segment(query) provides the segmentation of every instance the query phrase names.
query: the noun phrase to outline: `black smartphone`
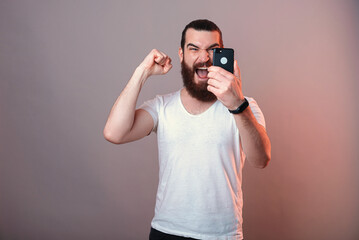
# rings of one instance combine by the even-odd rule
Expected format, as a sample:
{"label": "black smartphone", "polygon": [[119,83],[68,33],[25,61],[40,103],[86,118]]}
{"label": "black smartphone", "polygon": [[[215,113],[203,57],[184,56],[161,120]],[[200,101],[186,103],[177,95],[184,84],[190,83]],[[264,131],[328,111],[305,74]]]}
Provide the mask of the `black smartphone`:
{"label": "black smartphone", "polygon": [[222,67],[224,69],[232,73],[233,73],[234,59],[234,50],[231,48],[215,48],[213,54],[213,65],[216,66]]}

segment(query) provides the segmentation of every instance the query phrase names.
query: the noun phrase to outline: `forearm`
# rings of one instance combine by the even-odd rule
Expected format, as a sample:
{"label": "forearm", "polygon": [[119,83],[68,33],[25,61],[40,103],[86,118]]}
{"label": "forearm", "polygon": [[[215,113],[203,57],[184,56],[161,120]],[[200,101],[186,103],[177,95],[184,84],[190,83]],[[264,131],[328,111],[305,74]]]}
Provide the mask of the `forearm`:
{"label": "forearm", "polygon": [[107,140],[114,143],[119,143],[124,136],[130,131],[133,125],[136,107],[137,100],[142,87],[147,77],[140,65],[135,71],[126,86],[121,93],[114,104],[111,110],[107,121],[104,130],[104,135]]}
{"label": "forearm", "polygon": [[245,153],[248,161],[254,166],[259,168],[263,168],[267,165],[271,158],[271,144],[268,136],[264,127],[258,123],[251,110],[249,106],[248,108],[241,113],[234,115],[238,129],[239,129],[242,146]]}

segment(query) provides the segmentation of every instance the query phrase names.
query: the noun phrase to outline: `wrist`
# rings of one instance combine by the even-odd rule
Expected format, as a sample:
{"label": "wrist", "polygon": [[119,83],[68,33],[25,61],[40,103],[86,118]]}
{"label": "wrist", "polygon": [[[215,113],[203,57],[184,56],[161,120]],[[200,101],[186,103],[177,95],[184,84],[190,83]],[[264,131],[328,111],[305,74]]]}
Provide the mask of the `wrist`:
{"label": "wrist", "polygon": [[228,107],[228,111],[233,114],[238,114],[243,112],[249,105],[249,104],[246,98],[242,98],[244,99],[240,101],[238,105],[235,106],[237,107],[229,108]]}
{"label": "wrist", "polygon": [[230,105],[226,107],[228,108],[226,109],[233,110],[234,110],[238,108],[238,106],[240,106],[244,101],[245,103],[245,98],[243,97],[241,98],[239,98]]}
{"label": "wrist", "polygon": [[137,79],[137,81],[140,81],[142,85],[143,85],[150,75],[144,66],[140,65],[135,69],[135,70],[133,74],[133,78]]}

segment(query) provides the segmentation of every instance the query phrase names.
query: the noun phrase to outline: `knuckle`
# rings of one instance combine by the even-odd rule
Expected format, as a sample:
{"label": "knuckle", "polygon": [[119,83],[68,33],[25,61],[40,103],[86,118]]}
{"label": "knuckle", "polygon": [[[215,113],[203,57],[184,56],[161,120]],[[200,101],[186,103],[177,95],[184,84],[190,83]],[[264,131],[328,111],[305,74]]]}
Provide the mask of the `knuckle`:
{"label": "knuckle", "polygon": [[230,82],[226,82],[224,85],[224,88],[227,92],[231,87],[231,83]]}

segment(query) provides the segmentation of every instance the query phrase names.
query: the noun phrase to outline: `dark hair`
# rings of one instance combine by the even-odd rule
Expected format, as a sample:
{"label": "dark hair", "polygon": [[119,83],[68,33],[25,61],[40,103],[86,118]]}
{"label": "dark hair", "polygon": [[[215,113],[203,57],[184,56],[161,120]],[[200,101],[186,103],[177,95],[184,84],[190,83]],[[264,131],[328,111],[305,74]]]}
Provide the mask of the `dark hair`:
{"label": "dark hair", "polygon": [[195,20],[186,25],[186,26],[182,32],[181,43],[181,48],[184,49],[185,40],[185,36],[188,29],[191,28],[192,28],[198,31],[217,31],[220,35],[220,46],[223,47],[223,44],[222,33],[218,26],[216,24],[209,20],[205,19],[197,19],[199,20]]}

